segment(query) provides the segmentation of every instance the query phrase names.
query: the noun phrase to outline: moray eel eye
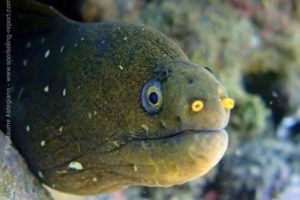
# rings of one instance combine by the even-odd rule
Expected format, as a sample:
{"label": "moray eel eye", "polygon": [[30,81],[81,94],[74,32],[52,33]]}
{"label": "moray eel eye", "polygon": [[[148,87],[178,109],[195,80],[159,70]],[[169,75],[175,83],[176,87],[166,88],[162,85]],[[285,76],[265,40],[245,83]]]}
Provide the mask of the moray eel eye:
{"label": "moray eel eye", "polygon": [[162,106],[163,100],[162,92],[162,88],[161,84],[158,80],[154,79],[151,79],[145,84],[143,88],[141,97],[143,106],[146,111],[152,114],[152,113],[156,113],[160,111]]}

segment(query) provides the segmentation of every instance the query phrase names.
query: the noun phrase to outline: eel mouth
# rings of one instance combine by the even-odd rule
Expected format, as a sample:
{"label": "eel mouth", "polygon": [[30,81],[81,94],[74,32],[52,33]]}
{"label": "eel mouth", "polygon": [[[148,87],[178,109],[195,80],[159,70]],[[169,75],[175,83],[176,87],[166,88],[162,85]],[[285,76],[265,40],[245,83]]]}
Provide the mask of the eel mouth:
{"label": "eel mouth", "polygon": [[201,130],[190,129],[180,131],[161,137],[151,137],[135,138],[124,146],[120,152],[119,157],[120,159],[125,158],[122,162],[130,162],[135,168],[127,170],[119,168],[122,172],[121,173],[131,177],[132,185],[156,186],[163,187],[167,187],[187,182],[205,174],[218,163],[223,156],[228,146],[228,136],[225,129],[207,130]]}
{"label": "eel mouth", "polygon": [[[102,169],[109,166],[109,171],[103,178],[98,180],[100,184],[93,184],[76,189],[76,194],[94,194],[104,191],[119,189],[134,185],[157,187],[168,187],[185,183],[205,174],[218,163],[223,156],[227,148],[228,142],[228,137],[227,133],[224,129],[214,130],[199,130],[189,129],[180,131],[161,137],[153,137],[133,138],[122,146],[114,150],[101,155],[101,160],[106,162]],[[81,173],[73,174],[75,179],[81,177]],[[74,187],[72,182],[68,181],[69,187]],[[94,163],[98,159],[92,159]]]}
{"label": "eel mouth", "polygon": [[157,136],[159,137],[151,136],[143,136],[133,137],[129,137],[126,139],[133,140],[154,140],[165,139],[169,138],[170,139],[177,136],[189,134],[210,134],[212,135],[220,133],[227,133],[224,127],[219,129],[188,129],[176,131],[173,132],[164,136]]}
{"label": "eel mouth", "polygon": [[176,132],[165,137],[171,137],[179,135],[188,134],[210,134],[214,135],[212,134],[217,134],[221,132],[226,132],[224,128],[220,128],[222,129],[188,129]]}

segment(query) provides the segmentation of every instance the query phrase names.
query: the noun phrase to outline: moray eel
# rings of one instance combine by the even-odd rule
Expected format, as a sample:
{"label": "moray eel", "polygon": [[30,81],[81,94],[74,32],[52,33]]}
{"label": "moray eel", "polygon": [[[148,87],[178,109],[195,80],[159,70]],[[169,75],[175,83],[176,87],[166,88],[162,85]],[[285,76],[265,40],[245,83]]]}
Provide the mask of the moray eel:
{"label": "moray eel", "polygon": [[[12,115],[11,136],[14,144],[25,159],[33,173],[45,184],[55,189],[69,193],[87,195],[112,192],[130,186],[139,185],[157,187],[167,187],[184,183],[203,175],[216,165],[227,149],[228,137],[225,130],[234,101],[228,97],[225,87],[218,81],[208,68],[193,64],[179,47],[163,34],[143,26],[121,23],[79,23],[67,19],[51,7],[30,0],[14,1],[12,7],[14,11],[13,25],[11,81]],[[1,115],[5,116],[5,110],[1,108]],[[1,128],[5,129],[2,116]]]}

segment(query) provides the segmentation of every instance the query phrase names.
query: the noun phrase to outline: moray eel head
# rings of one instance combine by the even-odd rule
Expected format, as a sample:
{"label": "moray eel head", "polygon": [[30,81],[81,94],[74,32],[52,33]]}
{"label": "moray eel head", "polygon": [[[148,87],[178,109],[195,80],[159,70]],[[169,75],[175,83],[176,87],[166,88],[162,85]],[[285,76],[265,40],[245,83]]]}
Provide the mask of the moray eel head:
{"label": "moray eel head", "polygon": [[[145,85],[142,92],[141,101],[146,112],[151,113],[155,121],[159,121],[160,125],[160,130],[156,130],[152,133],[151,123],[147,122],[143,123],[146,134],[138,136],[124,148],[121,157],[125,157],[130,160],[133,167],[131,171],[123,171],[129,175],[137,185],[162,186],[170,186],[183,183],[203,175],[218,163],[227,148],[228,142],[227,132],[223,129],[228,123],[230,109],[234,107],[234,101],[227,96],[226,90],[213,75],[210,71],[205,68],[196,65],[184,63],[172,63],[165,72],[165,77],[149,80]],[[131,154],[134,150],[135,155]]]}
{"label": "moray eel head", "polygon": [[234,101],[227,96],[226,90],[210,71],[203,67],[188,63],[180,62],[174,62],[165,64],[159,68],[159,75],[154,75],[148,78],[140,90],[140,103],[136,113],[136,118],[132,122],[131,127],[139,127],[131,133],[127,135],[127,143],[113,151],[112,154],[102,155],[104,160],[111,160],[111,163],[119,163],[117,169],[119,180],[111,179],[118,183],[110,189],[113,190],[131,185],[139,185],[159,187],[167,187],[184,183],[205,174],[218,163],[226,151],[228,143],[228,138],[227,133],[224,129],[228,122],[230,111],[234,105]]}

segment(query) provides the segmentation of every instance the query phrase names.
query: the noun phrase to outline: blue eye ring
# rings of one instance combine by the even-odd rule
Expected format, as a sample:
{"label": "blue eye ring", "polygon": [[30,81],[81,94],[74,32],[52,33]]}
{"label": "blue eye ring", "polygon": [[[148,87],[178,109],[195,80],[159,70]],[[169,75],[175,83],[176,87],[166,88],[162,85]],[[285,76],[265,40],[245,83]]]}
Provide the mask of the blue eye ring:
{"label": "blue eye ring", "polygon": [[144,86],[141,95],[141,99],[143,108],[149,113],[154,114],[154,113],[158,113],[161,109],[163,102],[162,90],[162,86],[160,82],[156,79],[150,79]]}

